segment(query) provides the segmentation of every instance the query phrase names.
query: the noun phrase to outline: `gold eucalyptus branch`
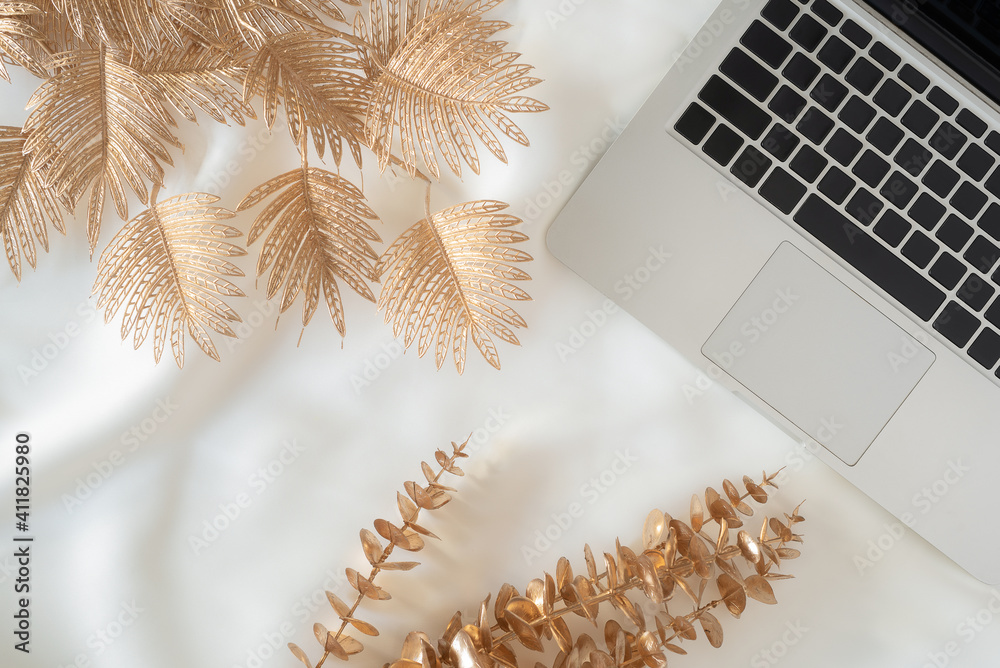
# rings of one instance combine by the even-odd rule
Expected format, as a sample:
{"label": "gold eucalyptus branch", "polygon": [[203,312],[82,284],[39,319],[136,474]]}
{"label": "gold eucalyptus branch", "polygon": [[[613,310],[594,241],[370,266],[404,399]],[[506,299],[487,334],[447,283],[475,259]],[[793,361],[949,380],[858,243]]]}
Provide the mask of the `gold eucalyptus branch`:
{"label": "gold eucalyptus branch", "polygon": [[[454,489],[441,484],[440,479],[446,473],[456,476],[463,476],[464,472],[456,463],[459,459],[469,457],[465,450],[468,440],[460,445],[453,442],[451,455],[440,449],[434,453],[438,467],[436,471],[426,462],[421,462],[421,468],[427,483],[425,487],[411,480],[404,484],[406,495],[397,492],[397,506],[403,523],[400,527],[384,519],[375,519],[374,526],[377,533],[389,543],[384,547],[376,535],[365,528],[360,533],[362,547],[371,568],[367,577],[352,568],[346,568],[346,575],[349,582],[358,592],[353,604],[349,605],[327,590],[327,597],[341,621],[339,629],[332,633],[320,622],[314,623],[314,633],[324,652],[314,668],[321,668],[330,656],[345,660],[365,649],[359,641],[345,633],[349,625],[368,637],[380,634],[374,625],[356,618],[355,613],[365,599],[384,600],[391,598],[387,591],[373,582],[382,571],[405,571],[416,567],[419,563],[411,561],[387,561],[396,547],[409,552],[419,552],[424,546],[423,536],[438,537],[418,523],[421,510],[436,510],[447,504]],[[289,643],[289,648],[295,657],[309,668],[313,667],[306,653],[294,643]]]}
{"label": "gold eucalyptus branch", "polygon": [[[782,521],[775,517],[763,520],[757,536],[741,529],[732,545],[730,531],[744,526],[741,517],[754,514],[747,497],[762,505],[769,499],[765,487],[776,487],[773,475],[763,474],[759,484],[745,475],[743,495],[730,480],[723,481],[724,497],[710,487],[703,498],[692,496],[689,523],[654,509],[643,526],[643,549],[639,554],[617,542],[614,554],[604,553],[604,570],[600,572],[589,545],[583,549],[587,575],[575,575],[567,557],[558,559],[555,578],[548,573],[528,583],[523,596],[511,584],[504,584],[497,593],[490,620],[490,595],[481,603],[477,620],[463,624],[461,613],[456,613],[435,645],[424,632],[411,632],[404,641],[401,656],[390,668],[518,668],[514,642],[532,651],[544,651],[544,641],[554,639],[559,650],[552,668],[666,667],[666,653],[687,654],[679,642],[697,639],[696,621],[713,647],[723,644],[723,626],[711,611],[723,605],[737,619],[746,609],[748,597],[768,605],[777,603],[770,582],[793,577],[776,571],[783,559],[797,558],[801,553],[787,544],[803,540],[792,529],[803,520],[798,507]],[[575,614],[598,628],[605,608],[615,609],[626,626],[613,617],[605,620],[602,639],[583,632],[575,636],[565,618]],[[668,607],[679,590],[692,609],[681,614],[674,600],[674,615]],[[637,605],[629,594],[642,593],[644,606]],[[703,599],[710,587],[719,595],[704,603]],[[740,562],[753,573],[744,577]],[[718,531],[705,530],[714,521]]]}

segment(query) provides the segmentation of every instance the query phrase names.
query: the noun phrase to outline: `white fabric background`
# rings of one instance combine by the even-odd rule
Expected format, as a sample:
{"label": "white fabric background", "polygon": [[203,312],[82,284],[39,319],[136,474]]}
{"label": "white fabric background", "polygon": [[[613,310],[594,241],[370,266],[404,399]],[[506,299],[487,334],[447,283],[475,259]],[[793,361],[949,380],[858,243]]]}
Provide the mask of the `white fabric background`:
{"label": "white fabric background", "polygon": [[[96,265],[87,258],[83,222],[77,219],[18,286],[7,270],[0,271],[2,473],[0,477],[0,610],[1,666],[269,668],[298,665],[283,646],[291,639],[317,657],[312,622],[335,623],[322,589],[349,596],[342,569],[365,566],[357,532],[377,517],[395,518],[395,493],[440,446],[473,434],[471,458],[454,503],[426,518],[426,525],[442,538],[417,555],[418,570],[379,577],[394,600],[364,605],[360,614],[383,630],[355,662],[375,666],[394,659],[406,630],[441,631],[455,609],[469,611],[505,581],[522,587],[566,555],[581,569],[583,544],[610,551],[616,537],[635,545],[648,510],[656,507],[681,516],[693,491],[788,464],[773,512],[788,510],[805,497],[803,557],[787,566],[797,579],[776,583],[777,607],[751,604],[741,620],[723,619],[727,642],[715,651],[701,638],[671,666],[852,666],[1000,666],[1000,622],[987,606],[1000,610],[1000,594],[975,580],[913,534],[891,535],[892,517],[729,394],[713,386],[690,401],[682,390],[698,380],[695,369],[626,314],[598,315],[605,300],[549,255],[543,233],[572,188],[557,186],[560,175],[578,184],[620,122],[627,120],[715,6],[711,0],[509,0],[493,13],[516,26],[502,35],[546,81],[530,93],[552,105],[549,113],[517,119],[533,141],[530,150],[509,145],[509,166],[485,158],[483,175],[446,179],[432,191],[435,209],[480,197],[503,199],[528,222],[532,301],[520,309],[529,322],[521,348],[501,347],[503,372],[495,372],[473,353],[463,378],[411,353],[397,355],[392,333],[368,302],[348,297],[348,335],[342,344],[331,323],[318,315],[298,346],[298,304],[274,329],[274,316],[249,278],[242,282],[251,296],[236,305],[251,326],[234,347],[221,342],[222,364],[213,363],[191,345],[184,371],[119,341],[117,322],[104,326],[89,297]],[[164,195],[216,186],[232,209],[251,187],[297,163],[284,129],[269,139],[259,122],[229,129],[205,119],[180,129],[188,151],[176,155]],[[12,651],[12,445],[19,429],[33,437],[33,650],[29,657]],[[422,214],[423,186],[379,177],[369,164],[363,184],[388,241]],[[242,494],[252,503],[197,555],[189,541]],[[3,92],[3,124],[21,123],[33,82],[22,77]],[[65,343],[37,376],[21,378],[19,366]],[[556,540],[533,561],[524,549],[547,530]],[[575,502],[584,512],[563,530],[555,521]],[[861,573],[856,563],[880,542],[886,551]],[[581,332],[591,335],[571,356],[558,352]],[[292,441],[298,454],[287,464],[274,464]],[[109,213],[101,240],[106,245],[118,222]],[[589,481],[602,475],[616,482],[600,491]],[[263,485],[260,468],[283,471]],[[67,499],[81,492],[87,497],[67,508]],[[252,215],[241,215],[237,224],[248,230]],[[250,275],[256,247],[243,265]],[[228,161],[237,165],[225,184]],[[98,634],[117,635],[109,645]]]}

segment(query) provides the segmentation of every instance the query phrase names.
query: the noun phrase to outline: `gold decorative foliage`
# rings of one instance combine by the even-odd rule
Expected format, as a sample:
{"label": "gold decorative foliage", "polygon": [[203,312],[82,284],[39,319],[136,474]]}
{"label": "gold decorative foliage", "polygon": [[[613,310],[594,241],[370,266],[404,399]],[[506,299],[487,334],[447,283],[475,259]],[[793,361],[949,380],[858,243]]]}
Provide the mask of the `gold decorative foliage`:
{"label": "gold decorative foliage", "polygon": [[173,165],[164,143],[181,146],[166,125],[167,112],[158,99],[149,93],[143,75],[115,56],[121,56],[103,45],[98,48],[60,54],[53,59],[52,67],[57,73],[42,84],[29,101],[29,107],[34,107],[24,127],[29,135],[24,151],[31,153],[42,181],[73,207],[90,187],[87,230],[91,253],[97,245],[106,194],[110,194],[119,215],[123,220],[128,218],[126,183],[144,205],[148,200],[147,180],[162,186],[163,172],[160,162]]}
{"label": "gold decorative foliage", "polygon": [[129,222],[115,237],[101,255],[94,290],[98,296],[97,307],[105,309],[105,322],[111,321],[124,306],[121,328],[122,340],[131,333],[135,349],[153,332],[154,357],[158,363],[168,338],[178,367],[183,367],[185,355],[185,330],[206,354],[219,361],[219,356],[208,329],[235,338],[229,322],[241,322],[240,316],[218,296],[245,296],[242,291],[225,277],[243,276],[243,272],[227,259],[247,254],[243,248],[226,240],[243,236],[238,229],[219,222],[234,217],[234,212],[214,206],[219,197],[202,193],[192,193],[175,196],[157,204],[155,200],[158,188],[154,185],[152,206]]}
{"label": "gold decorative foliage", "polygon": [[[105,204],[109,197],[121,221],[128,221],[131,194],[151,209],[127,224],[114,241],[167,204],[149,205],[150,190],[164,187],[165,165],[172,165],[171,148],[184,149],[173,130],[181,118],[196,122],[201,113],[221,123],[245,124],[258,116],[253,106],[259,98],[266,127],[274,128],[281,107],[302,166],[251,189],[239,210],[269,200],[250,229],[249,241],[263,240],[257,274],[268,273],[267,298],[279,298],[282,313],[302,294],[304,327],[324,300],[340,335],[346,331],[340,283],[375,301],[371,284],[388,277],[380,305],[408,345],[416,342],[421,355],[434,346],[438,368],[449,353],[462,372],[469,337],[491,365],[500,367],[493,336],[517,345],[515,330],[526,322],[503,301],[529,298],[512,283],[529,277],[511,264],[532,259],[509,246],[527,238],[509,229],[518,219],[496,213],[507,205],[491,201],[470,203],[429,214],[380,256],[379,238],[368,222],[376,219],[359,190],[341,175],[307,165],[310,142],[320,160],[329,155],[338,168],[346,149],[360,168],[366,147],[374,153],[382,170],[391,165],[429,182],[417,167],[418,158],[439,179],[439,156],[459,176],[464,163],[479,172],[478,143],[506,162],[501,135],[527,146],[527,137],[510,119],[512,113],[543,111],[547,106],[521,94],[539,82],[495,34],[509,25],[484,16],[503,0],[374,0],[363,10],[361,0],[0,0],[0,76],[6,77],[5,62],[23,67],[44,80],[28,101],[29,115],[21,135],[3,138],[2,203],[2,234],[9,265],[20,278],[22,260],[36,264],[35,241],[47,248],[46,225],[62,228],[60,206],[73,210],[86,198],[86,229],[91,255],[98,249]],[[144,265],[123,263],[138,273],[132,277],[116,275],[113,281],[139,294],[158,294],[160,275],[147,273]],[[208,328],[224,333],[235,312],[227,307]],[[207,335],[185,324],[206,353],[218,354]],[[141,341],[149,327],[138,326],[134,333]],[[27,158],[14,156],[15,144]],[[127,316],[125,330],[136,323]],[[158,360],[164,343],[154,348]]]}
{"label": "gold decorative foliage", "polygon": [[325,300],[338,332],[345,335],[345,317],[337,280],[342,280],[360,295],[373,302],[375,297],[366,281],[378,282],[376,267],[378,255],[370,243],[382,241],[367,221],[377,217],[365,202],[362,192],[339,175],[305,164],[301,167],[274,178],[251,191],[239,205],[238,212],[248,209],[273,196],[272,202],[258,215],[248,235],[248,246],[267,232],[257,265],[258,276],[271,269],[266,289],[269,300],[284,286],[279,311],[286,312],[301,291],[305,296],[302,317],[302,327],[308,325],[321,299]]}
{"label": "gold decorative foliage", "polygon": [[22,256],[33,269],[36,265],[35,239],[48,251],[48,224],[65,234],[61,210],[52,192],[43,187],[30,164],[30,157],[23,154],[25,139],[20,127],[0,127],[0,234],[8,264],[19,282],[22,274]]}
{"label": "gold decorative foliage", "polygon": [[244,85],[244,98],[248,99],[259,94],[263,97],[265,122],[270,129],[275,122],[279,100],[284,108],[291,137],[298,146],[301,142],[300,132],[311,133],[317,154],[322,158],[328,144],[337,165],[341,162],[342,140],[347,142],[357,164],[361,164],[360,148],[364,139],[362,119],[367,105],[367,91],[364,80],[356,71],[361,64],[352,54],[353,46],[325,39],[324,34],[307,31],[300,31],[273,37],[263,44],[248,69]]}
{"label": "gold decorative foliage", "polygon": [[[30,46],[37,44],[42,35],[27,19],[31,15],[41,14],[41,9],[33,2],[0,2],[0,53],[21,67],[39,76],[44,76],[45,72],[32,54]],[[0,77],[9,82],[10,78],[2,60],[0,60]],[[22,40],[29,43],[23,45]]]}
{"label": "gold decorative foliage", "polygon": [[[752,599],[765,604],[776,604],[772,582],[792,577],[776,571],[782,561],[797,558],[800,552],[788,545],[802,540],[793,530],[803,519],[797,508],[783,520],[763,518],[759,531],[753,534],[742,528],[743,518],[755,512],[744,500],[749,497],[760,503],[767,501],[766,486],[774,486],[774,475],[763,474],[759,484],[744,476],[745,493],[741,494],[730,480],[724,482],[725,497],[709,487],[703,501],[695,497],[689,523],[654,509],[644,524],[642,549],[638,552],[616,542],[615,550],[597,561],[588,545],[584,551],[585,573],[576,574],[567,558],[559,558],[554,577],[548,573],[528,583],[523,594],[510,584],[501,586],[491,607],[489,595],[480,605],[478,617],[466,623],[457,612],[436,644],[426,633],[413,632],[404,640],[401,657],[390,668],[483,668],[491,666],[518,667],[518,646],[543,652],[547,640],[554,640],[559,650],[552,668],[601,668],[645,665],[649,668],[664,668],[667,664],[666,653],[687,654],[682,642],[698,638],[697,622],[710,645],[717,647],[723,643],[723,626],[712,610],[723,608],[738,619]],[[590,622],[599,630],[595,637],[587,633],[574,634],[566,620],[575,615]],[[740,528],[733,543],[732,531]]]}
{"label": "gold decorative foliage", "polygon": [[245,124],[245,118],[257,118],[254,109],[243,100],[241,92],[234,87],[233,81],[242,81],[246,69],[233,52],[194,46],[177,46],[170,44],[143,60],[137,69],[163,97],[189,121],[196,122],[197,118],[192,104],[198,107],[215,120],[225,124],[228,117],[241,126]]}
{"label": "gold decorative foliage", "polygon": [[[456,464],[459,459],[469,457],[465,451],[468,440],[460,445],[453,442],[451,455],[442,450],[435,451],[436,469],[426,462],[421,462],[421,468],[427,483],[425,487],[411,480],[404,484],[405,495],[397,491],[397,505],[402,522],[400,526],[384,519],[375,520],[374,527],[378,535],[364,528],[360,535],[363,552],[371,567],[367,577],[351,567],[345,570],[350,585],[358,592],[353,605],[348,605],[332,592],[326,591],[328,600],[341,621],[339,629],[332,633],[322,623],[314,624],[314,633],[324,652],[315,667],[320,668],[331,655],[343,661],[364,650],[362,643],[345,632],[349,626],[364,635],[379,636],[378,628],[356,617],[357,610],[365,599],[387,600],[391,597],[387,591],[373,582],[381,571],[409,571],[419,563],[411,561],[388,561],[395,548],[410,552],[420,551],[424,545],[423,537],[438,538],[433,533],[417,523],[421,510],[436,510],[447,504],[455,490],[442,484],[439,479],[446,473],[456,476],[464,476],[464,471]],[[293,643],[289,643],[289,650],[308,668],[312,665],[305,651]],[[384,547],[378,536],[387,541]]]}
{"label": "gold decorative foliage", "polygon": [[528,236],[508,228],[521,222],[517,217],[501,213],[508,205],[497,201],[476,201],[452,207],[430,215],[428,191],[427,215],[397,238],[380,259],[385,281],[377,307],[385,312],[386,322],[392,321],[395,336],[402,336],[406,347],[416,342],[420,357],[434,347],[436,364],[439,369],[450,352],[460,374],[464,369],[469,338],[492,366],[499,368],[499,357],[491,335],[513,344],[520,344],[513,329],[526,326],[524,319],[501,300],[530,300],[526,292],[511,281],[529,280],[527,273],[512,264],[531,260],[531,255],[510,245],[526,240]]}
{"label": "gold decorative foliage", "polygon": [[504,22],[483,20],[481,13],[500,3],[496,1],[433,0],[429,3],[371,0],[367,23],[359,12],[354,30],[362,42],[363,65],[373,88],[365,128],[367,142],[378,157],[382,170],[391,162],[394,132],[398,127],[402,164],[414,176],[417,151],[432,175],[441,177],[434,144],[454,173],[460,176],[462,160],[478,175],[480,165],[474,135],[503,163],[507,156],[491,125],[522,145],[528,146],[528,139],[506,112],[539,112],[548,106],[517,93],[540,82],[528,76],[529,65],[515,64],[519,54],[502,50],[505,43],[488,39],[498,31],[510,26]]}

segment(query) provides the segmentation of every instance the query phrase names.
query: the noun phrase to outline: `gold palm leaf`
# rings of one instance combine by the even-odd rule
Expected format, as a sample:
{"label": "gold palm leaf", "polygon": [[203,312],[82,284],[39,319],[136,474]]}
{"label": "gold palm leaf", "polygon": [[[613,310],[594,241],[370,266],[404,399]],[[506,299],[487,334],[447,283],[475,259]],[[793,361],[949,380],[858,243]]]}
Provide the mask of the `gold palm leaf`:
{"label": "gold palm leaf", "polygon": [[[45,77],[46,73],[38,61],[35,47],[42,38],[42,34],[31,24],[30,19],[41,15],[42,9],[34,2],[0,2],[0,53],[18,65],[38,76]],[[0,77],[9,82],[10,78],[4,63],[0,59]]]}
{"label": "gold palm leaf", "polygon": [[29,135],[24,150],[33,155],[33,165],[46,185],[55,188],[57,194],[73,208],[90,187],[87,233],[92,253],[97,244],[105,198],[108,190],[121,219],[128,219],[126,183],[145,205],[148,200],[147,180],[157,185],[162,185],[163,171],[160,161],[173,165],[163,142],[180,147],[180,143],[170,132],[165,121],[169,116],[158,95],[141,73],[117,59],[113,51],[102,45],[98,48],[59,54],[52,59],[52,66],[56,74],[37,89],[27,105],[34,108],[24,126]]}
{"label": "gold palm leaf", "polygon": [[520,345],[513,328],[526,327],[525,319],[500,300],[529,300],[528,294],[511,282],[531,279],[526,272],[510,264],[532,260],[530,254],[509,246],[527,239],[526,235],[508,228],[521,222],[516,216],[499,213],[509,205],[496,201],[477,201],[456,206],[428,216],[408,229],[384,252],[380,262],[384,279],[378,307],[385,310],[386,323],[392,320],[395,336],[402,335],[406,348],[416,342],[420,357],[434,346],[436,366],[440,368],[450,350],[459,373],[464,371],[467,344],[469,337],[490,365],[500,368],[499,358],[491,334],[511,344]]}
{"label": "gold palm leaf", "polygon": [[361,164],[361,147],[364,141],[364,116],[367,103],[365,81],[358,73],[360,62],[353,54],[354,47],[326,39],[324,34],[313,31],[298,31],[270,38],[260,48],[248,69],[244,85],[244,99],[248,100],[259,94],[263,97],[264,116],[268,129],[274,125],[279,103],[283,106],[292,140],[299,146],[302,142],[302,133],[311,134],[318,155],[322,158],[328,144],[338,166],[342,156],[342,140],[346,142],[357,164]]}
{"label": "gold palm leaf", "polygon": [[520,54],[504,51],[504,42],[488,40],[496,32],[510,26],[506,22],[484,20],[479,14],[500,3],[496,0],[432,0],[425,4],[417,0],[407,2],[372,0],[367,23],[361,18],[355,22],[355,33],[370,46],[361,48],[365,70],[373,84],[365,126],[367,143],[378,157],[383,171],[391,159],[395,131],[398,127],[401,162],[413,176],[417,152],[435,179],[441,177],[435,145],[454,174],[461,175],[462,160],[477,174],[480,164],[474,136],[504,163],[507,156],[492,127],[526,147],[529,139],[506,113],[545,111],[547,105],[517,94],[541,81],[526,75],[532,67],[515,63]]}
{"label": "gold palm leaf", "polygon": [[47,228],[48,224],[65,234],[61,211],[53,193],[43,186],[31,168],[30,157],[23,154],[25,139],[20,127],[0,127],[0,234],[9,266],[19,282],[22,274],[21,254],[33,269],[36,265],[35,239],[48,251],[48,237]]}
{"label": "gold palm leaf", "polygon": [[[246,43],[256,48],[272,37],[287,33],[308,29],[325,30],[323,15],[341,23],[345,18],[339,7],[330,0],[223,0],[223,20],[226,25],[240,34]],[[346,4],[358,6],[361,0],[340,0]]]}
{"label": "gold palm leaf", "polygon": [[185,331],[206,354],[218,361],[220,356],[209,334],[209,329],[226,336],[236,337],[229,323],[242,321],[240,316],[218,296],[245,296],[241,289],[224,277],[243,276],[243,272],[226,258],[246,255],[244,248],[225,240],[243,236],[238,229],[219,222],[234,217],[234,212],[213,205],[220,198],[204,193],[182,194],[155,204],[157,189],[153,187],[153,206],[138,215],[120,230],[101,255],[94,290],[98,297],[97,306],[105,309],[105,321],[109,322],[123,309],[121,332],[123,341],[131,332],[135,349],[153,332],[154,359],[159,362],[168,338],[178,367],[183,367],[185,355]]}
{"label": "gold palm leaf", "polygon": [[154,55],[142,61],[137,70],[151,81],[166,100],[189,121],[198,122],[192,103],[217,121],[226,125],[228,117],[241,126],[245,124],[245,117],[257,118],[252,106],[243,101],[241,92],[231,83],[235,80],[241,81],[245,74],[245,68],[234,53],[197,45],[182,47],[167,45]]}
{"label": "gold palm leaf", "polygon": [[77,35],[95,46],[100,42],[119,49],[129,49],[142,54],[152,54],[168,41],[182,46],[189,34],[202,42],[215,43],[216,37],[210,27],[200,17],[198,9],[219,4],[216,0],[53,0],[56,10],[62,13],[69,21]]}
{"label": "gold palm leaf", "polygon": [[257,276],[271,270],[266,291],[269,300],[284,286],[279,312],[287,311],[301,291],[305,297],[302,316],[303,328],[309,324],[322,298],[326,303],[337,330],[343,337],[346,331],[343,306],[337,280],[342,280],[361,296],[374,303],[375,297],[366,281],[378,282],[377,264],[378,256],[369,243],[382,241],[366,220],[377,219],[376,214],[368,207],[360,190],[339,176],[325,170],[305,165],[274,178],[251,191],[238,206],[237,211],[252,208],[268,198],[275,197],[257,217],[248,235],[248,246],[267,232],[257,265]]}

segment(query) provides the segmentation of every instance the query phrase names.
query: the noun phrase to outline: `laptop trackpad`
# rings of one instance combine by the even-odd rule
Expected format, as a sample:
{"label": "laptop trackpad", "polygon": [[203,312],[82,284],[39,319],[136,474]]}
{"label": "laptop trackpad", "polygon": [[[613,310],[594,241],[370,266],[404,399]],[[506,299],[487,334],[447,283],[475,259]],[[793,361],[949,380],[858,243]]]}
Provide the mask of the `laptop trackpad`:
{"label": "laptop trackpad", "polygon": [[704,355],[848,465],[854,465],[934,361],[934,354],[790,243],[781,244],[701,349]]}

